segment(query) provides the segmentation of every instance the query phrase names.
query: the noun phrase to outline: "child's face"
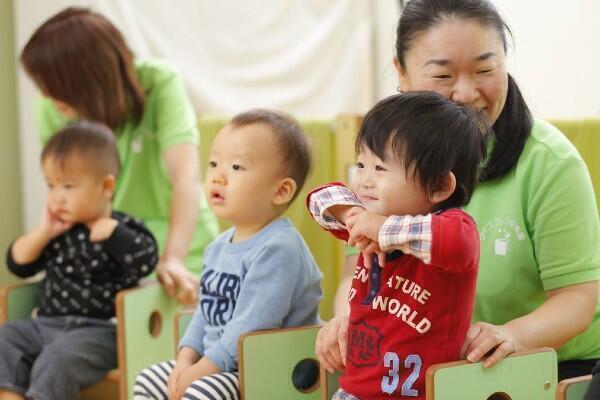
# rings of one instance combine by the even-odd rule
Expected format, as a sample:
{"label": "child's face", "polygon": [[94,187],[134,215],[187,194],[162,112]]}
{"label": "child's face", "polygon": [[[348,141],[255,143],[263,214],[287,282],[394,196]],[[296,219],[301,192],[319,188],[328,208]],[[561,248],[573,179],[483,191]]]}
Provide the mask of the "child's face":
{"label": "child's face", "polygon": [[89,166],[77,157],[68,157],[62,165],[49,155],[43,162],[43,169],[48,191],[48,206],[51,213],[62,221],[72,223],[85,223],[92,222],[103,216],[110,205],[113,190],[107,190],[104,179],[96,174],[89,171]]}
{"label": "child's face", "polygon": [[227,220],[237,227],[259,225],[272,219],[279,214],[273,202],[274,197],[282,178],[281,167],[281,155],[278,150],[278,145],[270,128],[263,124],[256,123],[236,128],[228,124],[218,133],[212,145],[205,180],[205,193],[212,211],[219,217]]}
{"label": "child's face", "polygon": [[413,179],[411,170],[408,174],[403,164],[396,159],[392,153],[389,144],[386,148],[385,162],[367,148],[363,148],[358,154],[356,178],[354,182],[357,195],[367,211],[386,216],[393,215],[422,215],[431,212],[434,206],[418,182]]}

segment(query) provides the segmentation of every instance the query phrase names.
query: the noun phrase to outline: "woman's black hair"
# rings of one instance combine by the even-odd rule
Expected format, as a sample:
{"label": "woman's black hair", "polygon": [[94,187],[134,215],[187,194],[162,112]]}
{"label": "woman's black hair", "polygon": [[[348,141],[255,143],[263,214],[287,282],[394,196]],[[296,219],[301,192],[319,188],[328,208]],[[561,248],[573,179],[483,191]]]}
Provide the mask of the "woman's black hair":
{"label": "woman's black hair", "polygon": [[[502,40],[504,51],[507,52],[507,44],[506,33],[512,35],[511,30],[490,1],[486,0],[411,0],[405,6],[398,23],[396,43],[396,56],[401,66],[405,68],[405,53],[410,49],[418,35],[430,30],[442,22],[450,20],[470,20],[475,21],[484,26],[494,28]],[[533,117],[514,79],[508,73],[508,89],[506,101],[502,111],[493,126],[495,141],[494,147],[481,173],[480,180],[487,181],[502,177],[508,173],[517,162],[522,152],[533,125]]]}

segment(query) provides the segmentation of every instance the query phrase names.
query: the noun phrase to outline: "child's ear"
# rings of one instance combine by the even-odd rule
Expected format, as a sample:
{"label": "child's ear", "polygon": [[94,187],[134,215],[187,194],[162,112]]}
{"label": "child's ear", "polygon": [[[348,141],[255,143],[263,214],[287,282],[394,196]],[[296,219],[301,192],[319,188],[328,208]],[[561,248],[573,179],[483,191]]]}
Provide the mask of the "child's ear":
{"label": "child's ear", "polygon": [[273,198],[273,203],[276,205],[283,205],[289,203],[292,199],[297,189],[297,185],[294,179],[288,177],[281,180],[278,185],[277,190]]}
{"label": "child's ear", "polygon": [[442,183],[442,187],[437,191],[432,194],[430,200],[433,204],[437,204],[442,202],[448,199],[454,192],[456,188],[456,179],[454,174],[450,170],[447,174]]}
{"label": "child's ear", "polygon": [[116,189],[116,179],[114,175],[110,174],[107,174],[102,180],[102,192],[104,196],[110,199],[112,198]]}

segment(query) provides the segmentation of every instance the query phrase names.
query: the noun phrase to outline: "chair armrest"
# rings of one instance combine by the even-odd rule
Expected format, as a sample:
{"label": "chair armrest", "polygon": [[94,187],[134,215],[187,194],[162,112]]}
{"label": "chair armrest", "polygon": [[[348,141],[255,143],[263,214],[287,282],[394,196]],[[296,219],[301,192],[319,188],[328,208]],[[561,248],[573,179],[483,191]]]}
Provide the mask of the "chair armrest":
{"label": "chair armrest", "polygon": [[557,392],[557,400],[578,400],[583,399],[587,389],[592,379],[592,375],[587,375],[563,380],[558,383]]}
{"label": "chair armrest", "polygon": [[0,287],[0,324],[14,320],[30,318],[32,311],[38,304],[41,293],[41,286],[38,280],[30,282],[25,282],[13,285]]}
{"label": "chair armrest", "polygon": [[118,363],[121,383],[120,388],[120,399],[131,398],[136,375],[145,367],[158,362],[173,359],[174,355],[172,343],[174,332],[173,320],[175,314],[179,308],[179,304],[165,292],[161,285],[154,281],[150,281],[138,287],[121,291],[117,294],[116,301],[117,329]]}

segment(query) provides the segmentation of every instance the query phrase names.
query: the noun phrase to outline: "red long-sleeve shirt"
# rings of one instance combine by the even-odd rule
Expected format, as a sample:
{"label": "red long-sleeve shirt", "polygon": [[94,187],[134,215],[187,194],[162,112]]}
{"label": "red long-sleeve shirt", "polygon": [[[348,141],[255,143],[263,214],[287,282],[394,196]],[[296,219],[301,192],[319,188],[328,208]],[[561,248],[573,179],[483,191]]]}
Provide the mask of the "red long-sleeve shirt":
{"label": "red long-sleeve shirt", "polygon": [[[370,292],[370,271],[365,268],[362,256],[360,256],[349,295],[350,309],[347,362],[345,372],[340,381],[340,388],[362,400],[400,398],[425,399],[425,373],[428,367],[434,364],[457,360],[471,320],[479,256],[479,236],[473,219],[458,208],[424,216],[390,216],[379,231],[379,246],[388,253],[386,263],[381,270],[380,289],[367,304],[363,304]],[[360,205],[352,192],[336,184],[317,189],[308,195],[309,209],[319,223],[338,237],[347,240],[348,234],[343,225],[325,211],[335,204]]]}

